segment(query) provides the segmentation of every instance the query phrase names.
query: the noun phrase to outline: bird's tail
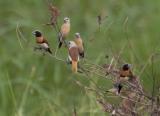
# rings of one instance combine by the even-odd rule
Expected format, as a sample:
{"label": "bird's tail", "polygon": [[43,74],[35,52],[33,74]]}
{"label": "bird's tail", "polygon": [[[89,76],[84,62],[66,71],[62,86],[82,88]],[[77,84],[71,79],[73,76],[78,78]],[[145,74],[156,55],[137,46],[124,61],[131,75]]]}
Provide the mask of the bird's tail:
{"label": "bird's tail", "polygon": [[47,51],[51,54],[52,54],[52,50],[51,52],[50,48],[47,48]]}
{"label": "bird's tail", "polygon": [[63,37],[61,33],[62,32],[59,32],[58,37],[58,41],[59,43],[58,48],[62,48],[61,47],[63,43]]}
{"label": "bird's tail", "polygon": [[58,47],[58,48],[62,48],[61,47],[63,43],[63,42],[60,41]]}
{"label": "bird's tail", "polygon": [[77,68],[78,61],[77,63],[77,61],[73,61],[72,59],[72,70],[75,74],[76,73],[78,69]]}
{"label": "bird's tail", "polygon": [[81,56],[79,57],[84,58],[84,52],[82,52],[78,54]]}
{"label": "bird's tail", "polygon": [[120,84],[118,86],[118,93],[120,93],[123,86]]}

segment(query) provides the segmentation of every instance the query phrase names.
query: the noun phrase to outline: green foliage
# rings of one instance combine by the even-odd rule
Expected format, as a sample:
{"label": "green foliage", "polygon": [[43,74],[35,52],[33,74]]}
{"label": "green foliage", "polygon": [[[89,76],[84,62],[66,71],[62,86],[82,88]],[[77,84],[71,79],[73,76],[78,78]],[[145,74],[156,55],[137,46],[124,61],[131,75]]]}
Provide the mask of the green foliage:
{"label": "green foliage", "polygon": [[[23,42],[23,50],[20,46],[17,38],[16,29],[17,23],[21,26],[24,36],[29,42],[29,44],[34,45],[34,39],[31,32],[36,29],[42,30],[45,35],[48,39],[53,49],[55,49],[57,44],[57,36],[53,29],[42,25],[49,21],[49,14],[46,1],[41,0],[1,0],[0,3],[1,7],[0,14],[0,54],[1,58],[0,67],[0,116],[13,116],[11,115],[21,116],[71,116],[73,111],[73,106],[75,105],[77,110],[78,116],[102,116],[107,114],[102,112],[102,110],[96,102],[96,97],[94,97],[92,92],[87,92],[75,84],[74,80],[78,80],[89,86],[93,84],[80,74],[72,74],[69,65],[47,56],[41,56],[32,51],[33,47],[25,44],[27,43]],[[151,54],[155,52],[159,52],[159,35],[160,15],[159,17],[160,9],[160,0],[151,1],[153,0],[74,0],[52,0],[57,7],[61,10],[61,15],[59,19],[59,24],[63,22],[63,17],[67,16],[71,18],[71,33],[67,39],[72,40],[74,32],[80,32],[85,42],[86,54],[87,59],[96,64],[102,65],[105,63],[110,63],[112,56],[120,52],[124,48],[120,58],[133,65],[133,70],[138,75],[140,74],[143,66],[148,63],[148,64],[140,78],[148,94],[151,94],[152,86],[152,63],[148,60]],[[92,79],[105,89],[112,86],[110,82],[95,75],[93,75]],[[153,64],[156,78],[156,85],[160,85],[159,72],[160,65],[159,58],[157,55]],[[97,16],[101,13],[107,17],[103,22],[100,31],[97,22]],[[64,60],[67,57],[65,48],[62,48],[58,53]],[[105,59],[106,54],[109,58]]]}

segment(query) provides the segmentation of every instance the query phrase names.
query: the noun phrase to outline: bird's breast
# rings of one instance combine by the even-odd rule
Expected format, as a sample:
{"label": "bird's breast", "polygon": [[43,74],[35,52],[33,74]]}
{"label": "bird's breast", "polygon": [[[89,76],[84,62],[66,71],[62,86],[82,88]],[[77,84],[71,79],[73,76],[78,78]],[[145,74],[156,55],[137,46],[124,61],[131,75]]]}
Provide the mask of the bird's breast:
{"label": "bird's breast", "polygon": [[43,43],[43,39],[44,41],[43,37],[37,37],[36,42],[39,43]]}
{"label": "bird's breast", "polygon": [[61,29],[61,33],[65,36],[70,32],[70,24],[64,24]]}

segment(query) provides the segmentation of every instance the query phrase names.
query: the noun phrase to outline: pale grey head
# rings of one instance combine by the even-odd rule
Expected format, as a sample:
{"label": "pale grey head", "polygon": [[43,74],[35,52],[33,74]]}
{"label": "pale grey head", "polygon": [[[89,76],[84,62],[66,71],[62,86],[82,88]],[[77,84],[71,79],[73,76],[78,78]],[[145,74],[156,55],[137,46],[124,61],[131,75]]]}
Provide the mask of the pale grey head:
{"label": "pale grey head", "polygon": [[73,41],[69,41],[68,43],[68,47],[71,48],[72,47],[76,47],[77,46],[75,42]]}
{"label": "pale grey head", "polygon": [[64,18],[64,23],[69,23],[70,21],[71,20],[67,17]]}
{"label": "pale grey head", "polygon": [[78,33],[75,33],[75,37],[78,38],[80,38],[80,33],[76,32]]}

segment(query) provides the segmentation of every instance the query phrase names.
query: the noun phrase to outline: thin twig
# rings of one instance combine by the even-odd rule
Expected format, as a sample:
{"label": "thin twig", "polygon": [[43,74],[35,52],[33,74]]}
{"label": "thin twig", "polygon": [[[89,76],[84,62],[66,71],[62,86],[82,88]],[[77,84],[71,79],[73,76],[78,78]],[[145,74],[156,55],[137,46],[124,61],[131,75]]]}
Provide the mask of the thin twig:
{"label": "thin twig", "polygon": [[14,91],[13,92],[13,87],[10,79],[8,73],[7,74],[7,80],[9,88],[10,93],[11,93],[12,98],[15,109],[15,116],[20,116],[18,112],[17,103],[17,102]]}
{"label": "thin twig", "polygon": [[24,49],[20,39],[20,36],[19,31],[20,33],[19,28],[19,24],[17,24],[16,31],[17,38],[21,48]]}
{"label": "thin twig", "polygon": [[73,116],[77,116],[77,111],[75,106],[74,104],[73,112]]}

